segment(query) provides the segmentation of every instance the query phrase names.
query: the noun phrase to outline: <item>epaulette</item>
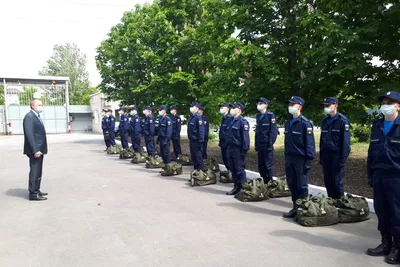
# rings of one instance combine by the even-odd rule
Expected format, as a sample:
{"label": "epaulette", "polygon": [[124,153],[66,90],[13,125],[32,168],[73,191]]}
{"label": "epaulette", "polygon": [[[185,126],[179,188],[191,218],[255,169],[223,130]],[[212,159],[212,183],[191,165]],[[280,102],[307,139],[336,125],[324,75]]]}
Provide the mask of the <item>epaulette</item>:
{"label": "epaulette", "polygon": [[274,113],[269,111],[265,112],[270,115],[274,115]]}
{"label": "epaulette", "polygon": [[305,116],[301,116],[301,119],[306,122],[310,122]]}
{"label": "epaulette", "polygon": [[339,117],[344,120],[347,120],[348,122],[348,120],[343,114],[339,113],[338,112],[338,117]]}

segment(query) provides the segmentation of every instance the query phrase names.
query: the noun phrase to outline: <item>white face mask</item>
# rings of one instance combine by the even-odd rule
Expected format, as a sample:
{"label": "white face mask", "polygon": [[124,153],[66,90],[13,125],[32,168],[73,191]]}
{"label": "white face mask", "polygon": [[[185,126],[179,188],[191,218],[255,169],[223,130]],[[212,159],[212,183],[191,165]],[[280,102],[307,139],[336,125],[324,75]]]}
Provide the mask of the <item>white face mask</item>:
{"label": "white face mask", "polygon": [[331,114],[333,111],[333,109],[329,107],[325,107],[324,109],[324,113],[327,115]]}
{"label": "white face mask", "polygon": [[171,110],[170,112],[172,115],[176,115],[176,111],[175,110]]}
{"label": "white face mask", "polygon": [[194,107],[190,107],[190,111],[192,114],[196,113],[196,108]]}
{"label": "white face mask", "polygon": [[147,115],[147,111],[145,109],[143,112],[144,115]]}
{"label": "white face mask", "polygon": [[42,113],[43,111],[43,106],[39,106],[38,108],[37,106],[36,112],[38,113]]}
{"label": "white face mask", "polygon": [[395,112],[395,105],[393,104],[391,105],[381,105],[380,110],[382,112],[384,116],[389,116],[394,114]]}
{"label": "white face mask", "polygon": [[163,111],[160,111],[158,112],[159,116],[163,116]]}
{"label": "white face mask", "polygon": [[225,111],[222,107],[219,112],[220,112],[220,114],[224,115],[225,113]]}
{"label": "white face mask", "polygon": [[257,106],[257,110],[260,111],[264,110],[264,105],[262,104],[258,104]]}
{"label": "white face mask", "polygon": [[133,115],[135,114],[134,111],[131,111],[130,114]]}
{"label": "white face mask", "polygon": [[236,109],[231,109],[230,112],[231,116],[235,116],[238,112],[238,110]]}
{"label": "white face mask", "polygon": [[298,107],[293,106],[289,106],[288,109],[289,113],[293,115],[297,113],[298,111]]}
{"label": "white face mask", "polygon": [[106,113],[106,117],[110,117],[111,114],[110,113]]}

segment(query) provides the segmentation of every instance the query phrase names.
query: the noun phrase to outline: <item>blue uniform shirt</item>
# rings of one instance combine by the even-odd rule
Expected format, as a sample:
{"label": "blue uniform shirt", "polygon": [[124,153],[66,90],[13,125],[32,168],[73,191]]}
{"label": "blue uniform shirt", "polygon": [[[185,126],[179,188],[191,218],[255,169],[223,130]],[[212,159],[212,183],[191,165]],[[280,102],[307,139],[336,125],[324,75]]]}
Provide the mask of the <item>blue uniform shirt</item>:
{"label": "blue uniform shirt", "polygon": [[344,164],[351,150],[350,141],[350,124],[348,120],[345,116],[338,112],[335,117],[331,118],[330,116],[325,117],[322,121],[321,125],[320,148],[320,154],[326,153],[335,152],[340,154],[340,163]]}
{"label": "blue uniform shirt", "polygon": [[135,135],[138,136],[140,135],[142,130],[140,117],[139,116],[137,113],[130,118],[130,132]]}
{"label": "blue uniform shirt", "polygon": [[197,113],[196,113],[190,117],[188,125],[188,137],[190,141],[204,142],[205,138],[205,129],[202,116],[201,116]]}
{"label": "blue uniform shirt", "polygon": [[204,126],[205,137],[204,138],[207,143],[209,136],[209,122],[207,117],[206,116],[202,116],[203,120]]}
{"label": "blue uniform shirt", "polygon": [[276,118],[274,113],[268,111],[264,114],[260,114],[262,113],[257,114],[256,119],[255,142],[255,148],[257,152],[260,148],[272,149],[275,142],[277,138],[278,133],[278,129],[276,123]]}
{"label": "blue uniform shirt", "polygon": [[310,166],[312,161],[315,157],[316,153],[315,148],[315,143],[313,131],[313,125],[307,118],[301,115],[291,123],[292,119],[287,120],[285,124],[285,157],[290,160],[299,161],[304,159],[306,166]]}
{"label": "blue uniform shirt", "polygon": [[103,131],[106,131],[107,129],[107,118],[105,115],[102,119],[102,126],[101,126]]}
{"label": "blue uniform shirt", "polygon": [[112,116],[107,117],[106,121],[107,125],[107,130],[114,132],[115,130],[115,117],[111,115]]}
{"label": "blue uniform shirt", "polygon": [[241,116],[236,117],[238,118],[232,118],[230,125],[228,126],[226,142],[228,147],[233,146],[233,147],[237,147],[241,149],[242,153],[247,153],[247,152],[250,148],[249,126],[249,125],[248,121]]}
{"label": "blue uniform shirt", "polygon": [[122,114],[120,117],[119,131],[120,133],[124,133],[128,132],[130,128],[128,116],[126,114]]}
{"label": "blue uniform shirt", "polygon": [[172,134],[172,124],[171,119],[167,116],[163,116],[165,117],[161,117],[159,121],[159,129],[158,136],[160,137],[164,137],[171,138]]}
{"label": "blue uniform shirt", "polygon": [[181,119],[179,115],[177,113],[176,115],[171,117],[172,125],[172,137],[176,137],[180,136],[181,130]]}
{"label": "blue uniform shirt", "polygon": [[386,137],[388,133],[389,133],[393,126],[395,121],[384,121],[384,134]]}
{"label": "blue uniform shirt", "polygon": [[143,129],[146,136],[154,136],[155,134],[155,120],[152,114],[146,116]]}
{"label": "blue uniform shirt", "polygon": [[377,169],[386,170],[390,170],[395,175],[400,175],[400,114],[394,122],[394,124],[390,131],[385,136],[384,131],[384,119],[381,119],[373,123],[371,131],[370,143],[368,152],[367,165],[367,170],[369,179],[372,179],[372,175],[373,171]]}
{"label": "blue uniform shirt", "polygon": [[225,147],[226,145],[226,141],[228,133],[228,127],[230,126],[232,118],[231,115],[227,114],[228,115],[223,116],[220,126],[219,131],[219,146],[221,147]]}

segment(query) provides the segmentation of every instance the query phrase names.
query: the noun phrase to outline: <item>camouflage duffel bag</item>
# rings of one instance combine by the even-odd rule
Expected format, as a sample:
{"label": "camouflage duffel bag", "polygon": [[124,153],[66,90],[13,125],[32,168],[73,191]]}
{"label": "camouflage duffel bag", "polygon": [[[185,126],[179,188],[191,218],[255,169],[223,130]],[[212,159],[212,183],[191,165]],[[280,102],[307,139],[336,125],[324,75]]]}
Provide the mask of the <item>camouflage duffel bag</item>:
{"label": "camouflage duffel bag", "polygon": [[213,171],[209,170],[205,171],[199,170],[195,170],[191,172],[191,178],[190,180],[192,188],[194,186],[204,186],[217,183],[217,177],[215,173]]}
{"label": "camouflage duffel bag", "polygon": [[123,159],[127,159],[132,158],[134,153],[136,153],[131,149],[123,149],[120,153],[120,157],[118,158]]}
{"label": "camouflage duffel bag", "polygon": [[215,172],[220,172],[219,164],[218,163],[216,159],[215,158],[212,158],[204,160],[204,169],[211,170]]}
{"label": "camouflage duffel bag", "polygon": [[370,213],[368,203],[366,199],[362,197],[357,197],[347,194],[347,195],[335,201],[335,205],[338,211],[338,215],[341,223],[346,223],[359,222],[364,221],[370,219]]}
{"label": "camouflage duffel bag", "polygon": [[297,221],[300,225],[305,226],[311,227],[318,226],[326,226],[335,224],[339,222],[339,218],[337,209],[334,205],[334,199],[310,195],[304,199],[298,199],[296,202],[297,208]]}
{"label": "camouflage duffel bag", "polygon": [[110,146],[107,150],[107,154],[120,154],[120,153],[122,150],[123,149],[119,146],[117,145],[113,146]]}
{"label": "camouflage duffel bag", "polygon": [[132,158],[131,163],[137,164],[142,163],[146,163],[146,159],[148,156],[149,155],[145,152],[141,152],[143,153],[134,153]]}
{"label": "camouflage duffel bag", "polygon": [[220,171],[220,176],[219,181],[222,183],[233,183],[232,177],[232,173],[229,171]]}
{"label": "camouflage duffel bag", "polygon": [[270,196],[271,198],[275,198],[291,196],[291,193],[287,185],[287,182],[285,177],[280,177],[275,180],[270,180],[267,184],[267,186],[270,192]]}
{"label": "camouflage duffel bag", "polygon": [[146,168],[163,168],[164,166],[163,160],[160,156],[150,157],[150,156],[146,158]]}
{"label": "camouflage duffel bag", "polygon": [[162,176],[168,176],[179,175],[183,173],[182,166],[182,164],[176,163],[169,163],[165,165],[161,172],[160,172]]}
{"label": "camouflage duffel bag", "polygon": [[264,183],[262,178],[257,178],[255,179],[247,179],[245,183],[243,185],[241,191],[237,194],[235,196],[237,199],[243,202],[258,201],[269,199],[269,190],[267,186]]}
{"label": "camouflage duffel bag", "polygon": [[181,166],[191,166],[192,164],[191,157],[189,155],[183,154],[179,156],[176,161],[181,164],[183,165]]}

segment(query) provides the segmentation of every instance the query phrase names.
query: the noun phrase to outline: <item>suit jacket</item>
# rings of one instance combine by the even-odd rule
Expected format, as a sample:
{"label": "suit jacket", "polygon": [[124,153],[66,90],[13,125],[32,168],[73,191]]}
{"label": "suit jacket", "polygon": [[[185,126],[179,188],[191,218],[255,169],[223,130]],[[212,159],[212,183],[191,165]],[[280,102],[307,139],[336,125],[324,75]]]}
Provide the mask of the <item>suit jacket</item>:
{"label": "suit jacket", "polygon": [[24,139],[24,154],[31,158],[35,153],[40,152],[46,155],[48,151],[47,146],[47,141],[46,134],[44,126],[36,114],[32,110],[26,114],[23,121]]}

